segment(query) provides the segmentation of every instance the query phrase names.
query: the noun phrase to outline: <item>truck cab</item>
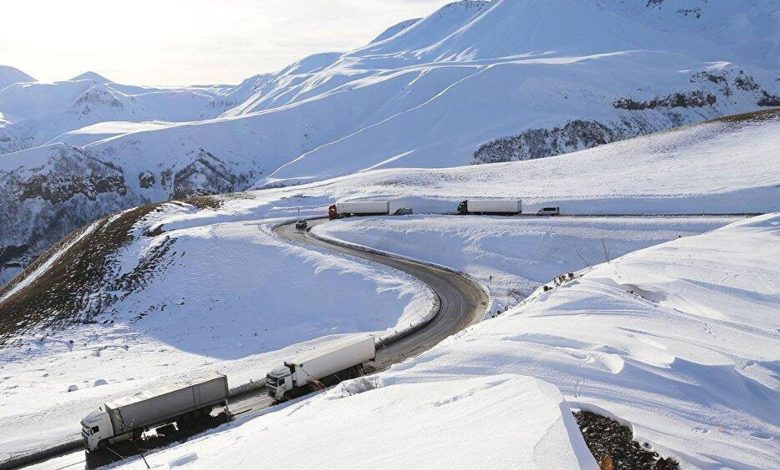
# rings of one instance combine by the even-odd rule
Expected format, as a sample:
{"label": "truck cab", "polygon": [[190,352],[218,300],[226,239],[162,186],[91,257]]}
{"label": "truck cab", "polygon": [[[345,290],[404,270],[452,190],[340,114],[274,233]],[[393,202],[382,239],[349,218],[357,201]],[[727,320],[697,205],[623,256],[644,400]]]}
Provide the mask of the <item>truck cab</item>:
{"label": "truck cab", "polygon": [[114,435],[112,425],[108,413],[101,408],[98,408],[90,413],[81,421],[82,431],[82,435],[85,445],[88,450],[95,450],[102,446],[105,441]]}
{"label": "truck cab", "polygon": [[269,395],[277,401],[283,400],[286,391],[294,389],[292,373],[289,367],[284,365],[275,368],[266,375],[266,385]]}

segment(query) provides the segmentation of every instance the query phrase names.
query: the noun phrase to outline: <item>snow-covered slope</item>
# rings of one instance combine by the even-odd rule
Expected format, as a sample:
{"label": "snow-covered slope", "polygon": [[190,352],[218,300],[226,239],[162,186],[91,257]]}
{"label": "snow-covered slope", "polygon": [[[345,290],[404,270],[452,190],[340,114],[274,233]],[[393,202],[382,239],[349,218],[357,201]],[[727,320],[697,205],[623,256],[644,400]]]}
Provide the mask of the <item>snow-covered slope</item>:
{"label": "snow-covered slope", "polygon": [[[74,424],[97,404],[186,374],[193,375],[216,369],[228,374],[232,388],[260,379],[284,358],[347,333],[359,331],[386,334],[385,330],[405,329],[429,316],[434,302],[433,294],[415,279],[359,260],[339,258],[287,244],[270,234],[271,220],[240,221],[202,224],[197,219],[198,209],[191,205],[170,203],[152,211],[150,207],[133,210],[94,225],[65,243],[22,284],[0,293],[3,343],[0,354],[3,373],[14,377],[12,381],[4,379],[0,389],[0,462],[13,453],[49,446],[74,436]],[[10,339],[6,334],[10,325],[36,325],[24,335]]]}
{"label": "snow-covered slope", "polygon": [[778,416],[780,389],[777,366],[780,360],[780,262],[780,215],[772,214],[739,222],[703,235],[683,238],[623,256],[589,270],[581,277],[546,292],[540,290],[520,306],[479,325],[423,355],[391,369],[383,380],[436,382],[507,373],[530,375],[557,385],[568,402],[631,422],[636,439],[680,460],[685,468],[708,468],[763,469],[780,467],[780,422]]}
{"label": "snow-covered slope", "polygon": [[[352,384],[349,389],[335,389],[322,396],[237,425],[232,428],[149,457],[150,465],[172,467],[185,463],[192,469],[231,468],[249,468],[255,462],[267,460],[271,448],[280,455],[298,455],[284,466],[290,469],[309,469],[322,466],[324,461],[332,469],[370,468],[391,470],[404,468],[457,469],[598,470],[598,466],[589,452],[565,401],[553,386],[532,378],[513,375],[499,375],[446,382],[402,381],[388,382],[368,391],[362,384]],[[137,461],[118,468],[135,468]]]}
{"label": "snow-covered slope", "polygon": [[[406,328],[429,314],[432,303],[430,293],[413,280],[386,269],[286,245],[269,233],[270,217],[293,217],[306,199],[276,200],[250,211],[223,208],[200,210],[190,205],[169,202],[153,212],[138,210],[90,228],[84,235],[65,242],[53,261],[42,265],[25,282],[0,294],[0,330],[7,344],[0,351],[5,373],[12,377],[0,389],[0,455],[56,443],[76,432],[72,426],[96,403],[175,377],[216,369],[229,374],[231,388],[262,377],[277,361],[310,344],[295,344],[347,332]],[[514,305],[555,273],[581,267],[579,257],[565,255],[576,251],[595,265],[601,258],[603,236],[613,257],[660,242],[709,230],[729,222],[725,218],[659,219],[616,221],[597,219],[579,223],[561,218],[534,221],[508,220],[488,226],[471,235],[476,244],[458,251],[457,236],[447,241],[452,253],[462,253],[470,269],[482,263],[489,269],[472,273],[489,285],[493,299],[492,310]],[[431,219],[439,231],[458,231],[478,223],[460,225],[457,219]],[[511,259],[499,259],[513,242],[528,244],[530,248]],[[427,259],[463,269],[466,265],[434,255]],[[403,227],[427,227],[414,219],[401,221]],[[540,262],[538,253],[560,252]],[[129,229],[131,235],[119,243],[116,238]],[[425,236],[407,238],[410,246]],[[79,391],[67,392],[69,385],[78,385]],[[332,233],[344,233],[340,223]],[[480,251],[497,255],[478,256]],[[10,327],[19,333],[7,335]],[[108,384],[94,386],[99,379]]]}
{"label": "snow-covered slope", "polygon": [[[456,335],[427,352],[370,379],[353,381],[313,398],[221,429],[147,457],[155,467],[186,462],[193,468],[209,468],[226,462],[234,468],[249,466],[266,455],[268,447],[306,446],[292,468],[310,468],[338,454],[337,468],[420,466],[426,468],[595,468],[581,452],[581,437],[571,427],[569,407],[595,411],[629,425],[638,444],[681,461],[682,468],[717,469],[766,469],[780,466],[780,424],[778,420],[780,339],[780,213],[744,220],[699,236],[685,237],[632,253],[578,273],[577,277],[549,290],[540,289],[519,306]],[[467,235],[452,224],[431,218],[419,223],[441,233]],[[499,229],[494,240],[483,240],[479,251],[466,254],[465,269],[472,273],[470,261],[483,250],[502,248]],[[442,240],[419,238],[407,242],[409,256]],[[527,272],[530,266],[515,263],[515,273]],[[566,401],[560,399],[551,384],[558,388]],[[369,232],[365,239],[377,239]]]}
{"label": "snow-covered slope", "polygon": [[319,236],[376,248],[388,252],[436,263],[466,272],[490,288],[491,304],[486,314],[492,316],[522,301],[543,284],[563,273],[573,272],[602,263],[624,254],[681,237],[702,233],[718,228],[744,217],[624,217],[550,218],[520,219],[503,217],[413,216],[414,217],[361,218],[347,219],[314,227],[312,231]]}
{"label": "snow-covered slope", "polygon": [[[446,6],[425,18],[395,25],[364,47],[344,53],[324,53],[305,58],[280,71],[253,77],[235,87],[194,87],[172,90],[153,90],[116,84],[94,73],[56,84],[15,84],[0,92],[0,143],[8,152],[56,140],[84,147],[87,155],[123,169],[128,183],[143,179],[148,200],[160,200],[181,195],[170,189],[170,171],[180,171],[201,155],[209,156],[188,181],[194,193],[242,190],[256,182],[257,187],[297,184],[377,168],[402,167],[435,167],[536,158],[576,150],[723,115],[780,105],[780,72],[776,61],[779,6],[771,0],[737,2],[685,0],[642,2],[615,0],[498,0],[491,2],[465,0]],[[95,132],[93,125],[106,121],[120,121],[108,124],[113,132]],[[216,185],[211,167],[217,159],[234,177],[219,168]],[[152,126],[128,126],[123,122],[158,121]],[[22,193],[12,187],[5,198]]]}

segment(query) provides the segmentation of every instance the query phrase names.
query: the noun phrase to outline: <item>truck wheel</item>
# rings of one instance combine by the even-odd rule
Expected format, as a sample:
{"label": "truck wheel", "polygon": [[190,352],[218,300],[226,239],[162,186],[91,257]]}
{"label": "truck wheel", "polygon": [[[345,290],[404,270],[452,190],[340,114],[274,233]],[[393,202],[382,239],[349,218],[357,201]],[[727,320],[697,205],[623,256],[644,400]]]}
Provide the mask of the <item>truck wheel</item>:
{"label": "truck wheel", "polygon": [[100,450],[104,450],[108,443],[107,440],[100,440],[97,445],[97,449]]}

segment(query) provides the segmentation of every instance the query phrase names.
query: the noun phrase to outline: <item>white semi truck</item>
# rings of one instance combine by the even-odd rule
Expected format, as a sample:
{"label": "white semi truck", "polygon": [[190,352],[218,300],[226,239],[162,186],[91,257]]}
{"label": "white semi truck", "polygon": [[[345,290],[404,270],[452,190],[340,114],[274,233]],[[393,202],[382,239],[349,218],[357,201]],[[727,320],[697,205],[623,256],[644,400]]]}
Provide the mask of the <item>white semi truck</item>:
{"label": "white semi truck", "polygon": [[342,217],[357,215],[390,215],[390,201],[339,201],[329,207],[328,214],[330,220]]}
{"label": "white semi truck", "polygon": [[354,335],[346,338],[337,340],[324,346],[305,353],[286,361],[282,365],[275,368],[266,375],[266,385],[269,395],[277,401],[281,401],[295,392],[305,390],[325,378],[356,367],[365,366],[372,366],[376,356],[375,341],[373,336],[367,335]]}
{"label": "white semi truck", "polygon": [[468,200],[462,201],[458,206],[456,211],[460,214],[497,215],[516,215],[522,213],[522,204],[521,200],[491,199],[482,199],[478,200]]}
{"label": "white semi truck", "polygon": [[203,379],[186,383],[181,383],[156,390],[143,392],[106,403],[86,416],[81,422],[83,439],[88,451],[94,451],[114,443],[138,437],[146,430],[189,417],[206,417],[216,405],[228,407],[228,391],[227,376],[216,373]]}

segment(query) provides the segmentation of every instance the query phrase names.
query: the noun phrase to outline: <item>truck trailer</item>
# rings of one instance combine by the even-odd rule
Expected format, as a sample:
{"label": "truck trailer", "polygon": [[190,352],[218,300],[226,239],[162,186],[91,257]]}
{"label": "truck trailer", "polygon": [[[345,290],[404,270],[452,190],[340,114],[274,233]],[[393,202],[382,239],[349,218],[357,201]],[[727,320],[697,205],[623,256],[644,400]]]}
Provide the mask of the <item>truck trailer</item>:
{"label": "truck trailer", "polygon": [[325,378],[345,371],[363,366],[372,366],[376,356],[375,341],[372,335],[354,335],[336,341],[288,360],[268,373],[266,377],[266,385],[269,395],[277,401],[281,401],[297,392],[305,391]]}
{"label": "truck trailer", "polygon": [[390,201],[339,201],[329,207],[328,214],[330,220],[344,217],[362,215],[390,215]]}
{"label": "truck trailer", "polygon": [[93,451],[120,441],[139,438],[144,431],[188,417],[206,417],[216,405],[228,406],[228,391],[227,376],[215,373],[209,377],[196,381],[168,386],[160,389],[142,392],[106,403],[86,416],[81,422],[82,428],[82,437],[88,451]]}
{"label": "truck trailer", "polygon": [[460,214],[491,215],[516,215],[522,213],[522,204],[521,200],[513,200],[483,199],[481,200],[465,200],[458,204],[457,211]]}

